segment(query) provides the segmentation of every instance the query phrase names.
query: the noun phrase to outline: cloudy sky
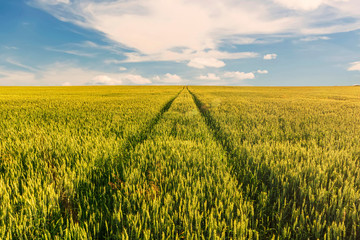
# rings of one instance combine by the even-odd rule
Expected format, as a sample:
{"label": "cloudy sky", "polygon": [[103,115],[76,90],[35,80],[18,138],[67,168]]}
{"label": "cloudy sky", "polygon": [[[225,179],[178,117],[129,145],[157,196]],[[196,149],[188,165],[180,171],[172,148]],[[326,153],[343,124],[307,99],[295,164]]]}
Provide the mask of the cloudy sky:
{"label": "cloudy sky", "polygon": [[101,0],[2,0],[0,4],[0,85],[39,85],[50,86],[73,85],[157,85],[161,84],[204,85],[264,86],[320,86],[351,85],[360,83],[360,7],[359,0]]}

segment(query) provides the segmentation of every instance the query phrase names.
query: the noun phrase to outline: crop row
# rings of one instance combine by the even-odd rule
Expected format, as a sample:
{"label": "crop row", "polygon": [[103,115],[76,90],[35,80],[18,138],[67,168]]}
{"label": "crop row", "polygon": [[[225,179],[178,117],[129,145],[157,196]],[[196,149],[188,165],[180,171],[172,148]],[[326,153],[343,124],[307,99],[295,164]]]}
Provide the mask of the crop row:
{"label": "crop row", "polygon": [[[109,183],[107,169],[111,169],[111,173],[118,173],[123,149],[141,133],[161,110],[164,105],[180,91],[181,87],[150,87],[146,88],[124,87],[74,87],[70,88],[2,88],[0,93],[0,239],[69,238],[81,239],[85,236],[91,237],[100,232],[113,202],[112,198],[107,198]],[[90,225],[88,218],[95,217],[98,226]]]}
{"label": "crop row", "polygon": [[73,87],[69,88],[0,88],[0,239],[358,239],[360,235],[360,170],[357,166],[359,161],[360,115],[359,89],[355,88],[282,88],[174,87]]}
{"label": "crop row", "polygon": [[259,232],[260,238],[293,239],[358,239],[360,235],[360,177],[360,170],[357,166],[359,161],[359,146],[360,106],[358,88],[278,88],[276,92],[260,88],[211,88],[191,87],[195,99],[209,126],[215,130],[215,135],[232,157],[233,174],[242,185],[244,195],[253,205],[256,219],[251,227]]}
{"label": "crop row", "polygon": [[147,140],[137,146],[131,154],[129,164],[125,169],[125,176],[123,181],[119,180],[111,184],[116,191],[117,200],[113,217],[115,228],[109,237],[121,236],[121,239],[221,239],[249,239],[257,237],[257,233],[250,228],[248,216],[253,214],[252,205],[243,200],[242,194],[239,190],[237,181],[233,177],[228,169],[226,153],[212,136],[188,92],[184,91],[174,102],[171,107],[151,132]]}

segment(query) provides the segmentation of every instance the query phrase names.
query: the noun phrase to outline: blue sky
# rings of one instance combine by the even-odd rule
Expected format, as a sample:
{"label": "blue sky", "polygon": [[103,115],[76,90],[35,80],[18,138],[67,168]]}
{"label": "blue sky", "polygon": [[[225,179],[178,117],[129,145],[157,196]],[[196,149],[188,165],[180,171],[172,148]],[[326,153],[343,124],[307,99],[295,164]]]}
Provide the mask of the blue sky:
{"label": "blue sky", "polygon": [[356,0],[166,0],[10,0],[0,0],[0,86],[51,86],[84,85],[161,85],[166,84],[195,85],[272,86],[336,86],[360,84],[360,5]]}

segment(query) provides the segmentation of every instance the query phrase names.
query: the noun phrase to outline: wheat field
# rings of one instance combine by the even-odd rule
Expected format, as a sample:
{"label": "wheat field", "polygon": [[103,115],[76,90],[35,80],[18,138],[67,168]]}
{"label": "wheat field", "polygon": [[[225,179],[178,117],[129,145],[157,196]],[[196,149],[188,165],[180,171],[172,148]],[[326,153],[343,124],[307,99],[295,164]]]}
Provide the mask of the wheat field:
{"label": "wheat field", "polygon": [[0,239],[360,239],[360,89],[356,87],[266,87],[240,87],[158,86],[146,87],[113,86],[109,87],[0,87]]}

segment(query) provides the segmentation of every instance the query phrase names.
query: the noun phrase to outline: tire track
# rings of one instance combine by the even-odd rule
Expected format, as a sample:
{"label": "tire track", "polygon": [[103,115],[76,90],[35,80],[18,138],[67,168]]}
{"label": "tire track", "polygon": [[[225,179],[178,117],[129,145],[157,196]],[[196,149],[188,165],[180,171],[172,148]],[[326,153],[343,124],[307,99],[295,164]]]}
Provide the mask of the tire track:
{"label": "tire track", "polygon": [[[163,229],[168,229],[165,233],[165,238],[197,238],[210,239],[214,238],[229,239],[249,239],[257,236],[257,232],[246,227],[253,210],[251,203],[244,201],[241,190],[237,185],[237,179],[232,175],[228,165],[226,152],[213,136],[193,101],[192,95],[188,92],[183,92],[174,102],[169,110],[150,133],[149,138],[131,152],[129,163],[130,167],[124,169],[127,182],[120,184],[118,189],[122,194],[122,201],[126,202],[132,199],[137,199],[135,204],[131,206],[119,203],[114,212],[128,213],[119,220],[129,237],[143,239],[143,235],[136,235],[140,231],[151,232],[150,239],[160,239],[164,237],[164,232],[156,227],[160,223]],[[139,219],[134,217],[140,212],[148,217]]]}
{"label": "tire track", "polygon": [[149,122],[142,130],[128,137],[124,146],[120,153],[121,154],[115,164],[119,164],[116,167],[119,172],[118,173],[118,180],[125,181],[124,170],[125,169],[129,159],[130,159],[130,155],[133,150],[134,150],[136,146],[146,141],[149,135],[153,129],[155,125],[159,122],[163,115],[168,111],[172,104],[176,99],[183,91],[185,88],[184,86],[179,92],[164,105],[156,116],[152,119]]}
{"label": "tire track", "polygon": [[[119,150],[119,154],[116,158],[102,159],[98,159],[92,169],[87,174],[87,179],[76,183],[76,196],[73,197],[70,202],[78,206],[73,206],[67,212],[71,210],[73,221],[75,216],[80,215],[76,220],[82,223],[82,219],[88,219],[92,212],[84,213],[84,211],[79,211],[79,209],[86,209],[86,205],[82,205],[86,202],[95,209],[101,209],[102,215],[97,217],[110,220],[114,210],[114,204],[115,200],[114,195],[114,191],[112,187],[112,183],[122,183],[126,182],[124,174],[124,170],[128,167],[131,153],[135,148],[138,145],[142,143],[146,140],[156,124],[160,121],[164,114],[168,111],[172,104],[185,88],[184,87],[162,107],[160,111],[141,130],[127,138],[122,149]],[[118,227],[112,223],[99,222],[98,231],[93,237],[97,239],[106,239],[111,237],[106,235],[113,231],[110,229]]]}
{"label": "tire track", "polygon": [[[139,131],[132,135],[127,138],[123,147],[119,152],[119,154],[114,161],[110,164],[110,162],[106,162],[104,167],[108,170],[108,168],[117,170],[117,174],[116,179],[111,178],[111,181],[119,181],[125,182],[126,180],[124,174],[124,170],[127,166],[129,164],[128,159],[129,161],[131,153],[136,147],[136,146],[142,143],[147,140],[149,135],[155,126],[169,109],[175,100],[183,91],[185,88],[184,86],[177,94],[166,103],[156,115],[156,116],[151,119],[146,126]],[[111,166],[108,166],[109,163]]]}
{"label": "tire track", "polygon": [[[310,207],[304,203],[306,200],[299,201],[302,195],[309,197],[307,193],[300,190],[300,183],[295,177],[288,175],[287,177],[290,184],[284,185],[283,181],[271,167],[261,162],[256,162],[247,150],[232,144],[230,136],[222,131],[220,124],[211,114],[202,101],[193,93],[187,88],[192,96],[195,103],[210,130],[216,139],[228,154],[228,163],[232,170],[231,172],[236,178],[240,187],[249,200],[253,202],[254,212],[251,227],[259,232],[261,239],[266,239],[281,238],[282,231],[287,228],[292,239],[315,238],[310,229],[300,233],[292,227],[298,222],[291,217],[294,210],[299,211],[303,211],[307,214],[312,214]],[[353,236],[358,236],[358,230],[353,230],[357,232]],[[347,234],[351,235],[351,228]],[[333,223],[337,221],[330,218]],[[325,218],[329,217],[325,215]]]}
{"label": "tire track", "polygon": [[[223,132],[220,125],[207,108],[203,102],[192,92],[186,86],[186,88],[192,96],[195,103],[206,123],[209,129],[213,134],[214,137],[224,149],[228,156],[228,163],[231,169],[231,174],[237,179],[239,186],[247,196],[253,203],[255,218],[251,220],[253,229],[259,230],[260,239],[268,239],[277,234],[273,226],[277,224],[272,221],[275,213],[270,209],[278,196],[270,196],[270,201],[266,203],[265,207],[260,203],[261,199],[262,188],[259,182],[265,184],[269,188],[273,188],[276,193],[281,186],[280,183],[272,185],[267,181],[270,176],[272,171],[268,167],[263,165],[259,166],[249,160],[246,152],[241,152],[235,151],[236,147],[230,142],[230,138],[227,134]],[[259,171],[263,174],[254,176],[253,172]]]}
{"label": "tire track", "polygon": [[[205,106],[194,93],[189,90],[186,86],[187,91],[191,94],[194,101],[197,107],[204,119],[206,123],[206,124],[213,134],[216,140],[217,140],[227,153],[230,158],[228,159],[231,160],[237,158],[237,154],[233,150],[234,148],[228,139],[228,136],[222,132],[220,125],[212,116],[209,111]],[[232,161],[233,165],[234,161]]]}
{"label": "tire track", "polygon": [[184,86],[183,89],[179,91],[176,95],[165,104],[157,115],[152,119],[149,122],[145,128],[139,132],[129,137],[128,138],[124,147],[122,152],[124,152],[128,153],[132,150],[139,144],[143,143],[148,137],[148,136],[154,127],[159,121],[166,112],[168,111],[172,104],[175,100],[182,92],[185,88]]}

